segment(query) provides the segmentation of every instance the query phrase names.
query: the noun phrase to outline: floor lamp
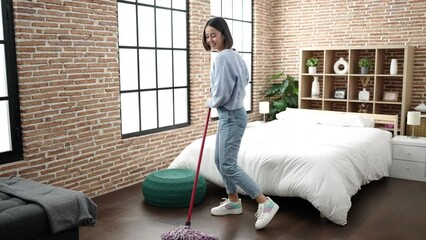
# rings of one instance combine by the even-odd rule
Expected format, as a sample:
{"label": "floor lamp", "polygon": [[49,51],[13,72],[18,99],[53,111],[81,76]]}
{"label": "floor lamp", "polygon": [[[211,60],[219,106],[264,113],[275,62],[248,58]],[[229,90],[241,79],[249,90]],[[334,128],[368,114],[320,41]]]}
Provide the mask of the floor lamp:
{"label": "floor lamp", "polygon": [[414,126],[419,125],[420,125],[420,116],[421,118],[420,112],[416,111],[409,111],[407,114],[407,124],[412,126],[412,133],[411,138],[418,138],[414,136]]}
{"label": "floor lamp", "polygon": [[264,115],[263,122],[266,122],[266,114],[269,114],[269,102],[265,101],[263,102],[259,102],[259,112]]}

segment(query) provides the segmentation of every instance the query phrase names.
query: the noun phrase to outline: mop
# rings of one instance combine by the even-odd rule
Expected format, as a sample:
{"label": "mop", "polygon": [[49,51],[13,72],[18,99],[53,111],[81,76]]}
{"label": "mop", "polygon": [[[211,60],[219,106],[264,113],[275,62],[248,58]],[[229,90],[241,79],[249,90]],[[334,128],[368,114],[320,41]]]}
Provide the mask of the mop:
{"label": "mop", "polygon": [[211,109],[209,107],[206,120],[199,157],[192,191],[187,220],[184,226],[181,226],[167,233],[162,234],[161,239],[164,240],[217,240],[218,237],[207,234],[191,229],[190,224],[191,226],[191,219],[192,211],[196,194],[196,188],[197,186],[203,151],[208,127]]}

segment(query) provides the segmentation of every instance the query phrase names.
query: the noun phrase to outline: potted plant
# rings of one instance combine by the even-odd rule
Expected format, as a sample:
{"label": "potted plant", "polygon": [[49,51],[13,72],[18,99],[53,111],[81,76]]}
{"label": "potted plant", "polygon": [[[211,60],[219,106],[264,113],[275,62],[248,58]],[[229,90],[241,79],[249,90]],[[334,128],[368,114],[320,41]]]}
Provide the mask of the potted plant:
{"label": "potted plant", "polygon": [[307,60],[306,65],[307,66],[309,67],[309,74],[316,74],[316,69],[319,63],[319,62],[318,58],[312,57]]}
{"label": "potted plant", "polygon": [[277,79],[282,81],[278,83],[273,83],[267,90],[266,97],[269,97],[271,103],[269,116],[272,120],[276,118],[276,114],[284,110],[288,107],[297,108],[298,106],[298,82],[292,77],[288,75],[285,76],[283,72],[270,76],[270,82],[275,82]]}
{"label": "potted plant", "polygon": [[369,70],[371,66],[371,60],[367,58],[360,58],[358,62],[358,65],[361,69],[361,74],[368,74]]}

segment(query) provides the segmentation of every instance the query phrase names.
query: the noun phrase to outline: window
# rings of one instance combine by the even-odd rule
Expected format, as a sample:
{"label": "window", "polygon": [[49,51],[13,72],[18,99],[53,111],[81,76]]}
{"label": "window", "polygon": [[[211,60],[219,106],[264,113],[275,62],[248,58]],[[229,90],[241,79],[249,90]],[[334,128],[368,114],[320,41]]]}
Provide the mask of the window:
{"label": "window", "polygon": [[187,38],[187,5],[186,0],[142,0],[124,1],[118,0],[118,7],[120,78],[121,112],[122,130],[123,137],[147,134],[189,125],[188,53]]}
{"label": "window", "polygon": [[[252,17],[252,0],[211,0],[211,15],[214,17],[223,17],[226,21],[231,32],[234,42],[233,48],[235,48],[242,56],[250,72],[250,78],[249,83],[246,89],[246,96],[244,100],[244,106],[247,112],[252,110],[252,35],[252,28],[253,24]],[[212,52],[212,62],[217,54],[216,52]]]}
{"label": "window", "polygon": [[15,49],[12,4],[12,0],[1,1],[0,24],[1,31],[0,32],[0,164],[16,161],[22,159],[22,143],[19,106],[18,85],[17,81],[16,54]]}

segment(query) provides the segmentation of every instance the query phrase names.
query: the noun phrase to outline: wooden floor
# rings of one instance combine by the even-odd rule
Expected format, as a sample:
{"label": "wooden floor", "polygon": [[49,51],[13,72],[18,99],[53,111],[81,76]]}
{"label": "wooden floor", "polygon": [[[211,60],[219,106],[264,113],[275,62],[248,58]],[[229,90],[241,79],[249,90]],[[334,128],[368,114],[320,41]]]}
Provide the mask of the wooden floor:
{"label": "wooden floor", "polygon": [[[388,239],[415,240],[426,239],[426,183],[392,178],[385,178],[364,186],[352,199],[352,207],[349,213],[347,226],[339,226],[325,219],[320,218],[319,213],[309,202],[299,198],[272,197],[280,206],[278,213],[268,226],[262,230],[255,230],[254,226],[257,203],[243,195],[243,215],[217,217],[210,215],[210,208],[217,205],[224,196],[224,190],[209,183],[204,201],[194,207],[191,222],[191,229],[217,236],[220,240],[283,239],[349,239],[353,240],[362,239]],[[161,235],[185,224],[188,209],[164,209],[150,206],[145,203],[141,191],[141,183],[133,186],[92,199],[98,204],[98,220],[95,227],[80,227],[80,240],[159,240]]]}

